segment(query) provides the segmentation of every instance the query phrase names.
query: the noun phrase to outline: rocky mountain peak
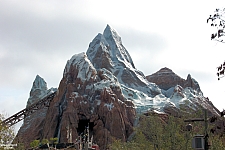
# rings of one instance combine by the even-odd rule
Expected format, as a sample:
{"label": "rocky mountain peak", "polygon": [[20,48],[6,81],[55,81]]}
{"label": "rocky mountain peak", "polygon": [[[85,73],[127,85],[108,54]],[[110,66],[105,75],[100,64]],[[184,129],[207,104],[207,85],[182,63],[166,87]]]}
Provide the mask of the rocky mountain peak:
{"label": "rocky mountain peak", "polygon": [[[59,86],[57,94],[49,108],[49,112],[46,116],[46,124],[43,129],[43,138],[59,137],[58,138],[60,142],[67,142],[67,134],[66,127],[69,126],[72,130],[72,140],[75,141],[89,123],[91,129],[90,133],[93,137],[94,142],[99,144],[101,149],[106,149],[106,145],[110,143],[112,138],[118,138],[125,141],[132,132],[133,130],[132,126],[135,114],[135,109],[133,104],[127,101],[122,92],[121,86],[116,77],[106,68],[100,68],[96,69],[95,66],[102,67],[96,62],[93,64],[85,53],[75,54],[70,60],[68,60],[64,70],[64,74]],[[98,34],[94,40],[99,40],[98,46],[104,45],[101,42],[103,38],[101,34]],[[98,61],[103,63],[101,59]],[[102,52],[100,47],[100,52]]]}
{"label": "rocky mountain peak", "polygon": [[199,85],[197,81],[193,78],[192,78],[190,74],[188,74],[187,79],[184,81],[186,81],[184,85],[184,87],[190,87],[200,92],[201,92],[200,86]]}
{"label": "rocky mountain peak", "polygon": [[104,68],[110,71],[113,75],[117,77],[118,81],[125,86],[129,88],[137,89],[140,90],[146,94],[150,96],[153,96],[159,93],[160,93],[160,89],[154,84],[148,82],[142,72],[136,69],[133,63],[132,59],[130,55],[122,43],[121,38],[117,32],[108,25],[107,25],[105,29],[103,34],[98,34],[89,45],[89,47],[86,53],[89,59],[97,70],[103,68]]}
{"label": "rocky mountain peak", "polygon": [[41,77],[38,75],[36,75],[35,79],[32,86],[30,93],[30,96],[27,102],[27,107],[28,107],[32,104],[38,101],[43,98],[49,94],[53,93],[53,92],[57,91],[57,88],[53,88],[53,87],[49,89],[48,89],[46,81]]}
{"label": "rocky mountain peak", "polygon": [[82,53],[76,54],[72,56],[70,60],[68,60],[66,66],[64,70],[64,77],[67,78],[67,83],[75,82],[75,80],[78,80],[82,82],[92,80],[90,79],[94,77],[92,76],[96,74],[96,71],[89,59],[88,59],[86,54],[83,51]]}
{"label": "rocky mountain peak", "polygon": [[168,90],[169,88],[174,87],[177,85],[181,85],[182,86],[184,81],[186,81],[180,77],[176,74],[170,69],[166,67],[165,67],[161,69],[155,73],[153,73],[153,74],[146,77],[148,81],[155,83],[162,89],[164,90]]}
{"label": "rocky mountain peak", "polygon": [[107,25],[103,33],[103,35],[106,39],[108,41],[114,42],[119,45],[123,43],[122,42],[121,38],[117,32],[117,31],[112,28],[108,25]]}
{"label": "rocky mountain peak", "polygon": [[38,75],[37,74],[33,83],[33,85],[31,90],[39,89],[46,90],[47,90],[47,84],[43,78]]}
{"label": "rocky mountain peak", "polygon": [[[101,149],[107,149],[108,144],[114,139],[120,139],[125,142],[133,131],[133,126],[136,114],[145,112],[151,110],[155,110],[158,112],[165,112],[169,114],[177,114],[180,105],[189,104],[188,108],[195,110],[201,106],[215,113],[215,109],[208,99],[204,97],[200,90],[198,82],[189,75],[186,80],[177,75],[170,69],[166,67],[162,68],[155,73],[146,77],[143,73],[135,68],[131,57],[125,47],[123,46],[121,38],[117,32],[108,25],[107,25],[103,33],[97,34],[90,44],[86,53],[83,52],[72,56],[67,62],[63,73],[63,77],[60,82],[57,93],[51,102],[49,108],[42,108],[26,118],[23,125],[18,133],[19,144],[25,142],[26,146],[35,139],[49,139],[56,136],[60,142],[64,143],[68,142],[68,127],[71,129],[72,141],[76,141],[79,135],[83,134],[85,127],[89,127],[91,137],[93,134],[93,141],[99,145]],[[33,84],[28,102],[29,105],[36,101],[40,100],[44,96],[49,93],[46,82],[38,74]]]}
{"label": "rocky mountain peak", "polygon": [[158,72],[157,70],[158,74],[159,72],[164,73],[168,73],[166,72],[172,73],[174,72],[170,69],[166,67],[163,67],[165,68],[161,68]]}
{"label": "rocky mountain peak", "polygon": [[170,89],[170,88],[175,86],[178,85],[182,86],[183,88],[190,87],[199,92],[201,92],[200,87],[197,81],[194,78],[193,79],[189,73],[186,80],[182,78],[173,72],[171,69],[164,67],[165,68],[161,68],[160,70],[153,74],[146,77],[148,81],[152,82],[157,84],[161,89],[166,90]]}
{"label": "rocky mountain peak", "polygon": [[47,84],[43,78],[38,75],[36,75],[35,79],[32,86],[30,93],[30,96],[27,103],[27,107],[29,106],[40,99],[41,98],[47,94],[47,89],[48,91]]}
{"label": "rocky mountain peak", "polygon": [[100,33],[92,40],[92,41],[89,45],[89,47],[86,53],[88,58],[92,63],[96,69],[98,69],[105,68],[111,71],[113,67],[114,63],[112,60],[112,56],[111,47],[106,40],[104,36]]}
{"label": "rocky mountain peak", "polygon": [[[122,44],[121,38],[117,32],[108,25],[107,26],[104,31],[103,34],[99,33],[92,41],[89,45],[89,47],[86,53],[87,53],[88,58],[89,58],[95,67],[96,69],[103,68],[103,67],[111,71],[113,71],[113,68],[116,68],[116,66],[126,66],[130,67],[135,68],[133,63],[132,59],[129,54],[125,48]],[[103,60],[103,63],[101,63],[102,61],[100,60]]]}
{"label": "rocky mountain peak", "polygon": [[[44,123],[48,108],[46,107],[42,107],[35,111],[31,114],[28,116],[24,118],[24,121],[18,132],[16,137],[15,140],[18,143],[24,143],[26,147],[29,145],[32,140],[41,138],[40,137],[40,133],[41,133],[43,129]],[[30,96],[27,102],[27,108],[31,105],[39,101],[50,94],[51,94],[57,91],[57,88],[52,88],[48,89],[47,86],[47,84],[43,78],[38,75],[37,75],[34,80],[33,85],[30,92]]]}

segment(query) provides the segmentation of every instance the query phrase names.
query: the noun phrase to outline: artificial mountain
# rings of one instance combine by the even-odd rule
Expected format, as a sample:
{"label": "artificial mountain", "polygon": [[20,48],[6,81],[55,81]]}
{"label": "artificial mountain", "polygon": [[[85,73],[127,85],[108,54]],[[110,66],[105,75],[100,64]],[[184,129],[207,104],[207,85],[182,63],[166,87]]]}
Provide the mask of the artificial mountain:
{"label": "artificial mountain", "polygon": [[93,136],[93,141],[99,145],[101,149],[106,149],[113,139],[120,139],[125,142],[133,132],[133,128],[135,119],[137,113],[143,113],[147,111],[163,112],[169,114],[178,115],[180,106],[184,105],[189,109],[195,110],[199,108],[206,108],[213,114],[218,115],[219,112],[209,100],[208,98],[204,97],[198,82],[189,75],[186,80],[181,78],[168,68],[163,68],[151,75],[146,76],[139,70],[135,66],[130,55],[122,43],[121,38],[117,32],[108,25],[102,34],[100,33],[92,40],[86,53],[75,54],[67,63],[64,70],[62,79],[57,89],[47,89],[47,85],[43,79],[37,76],[33,84],[27,104],[31,104],[50,92],[57,91],[57,93],[50,104],[50,107],[41,109],[25,119],[23,124],[18,132],[15,141],[24,143],[27,148],[30,142],[36,139],[48,139],[56,136],[60,142],[68,142],[67,131],[68,128],[72,129],[72,140],[75,141],[88,124]]}

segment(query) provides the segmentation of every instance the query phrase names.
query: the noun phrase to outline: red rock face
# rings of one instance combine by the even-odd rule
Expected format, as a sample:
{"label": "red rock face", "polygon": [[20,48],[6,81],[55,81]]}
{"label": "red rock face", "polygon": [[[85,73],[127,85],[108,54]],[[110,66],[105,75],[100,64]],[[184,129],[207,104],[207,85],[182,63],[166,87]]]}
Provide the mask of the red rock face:
{"label": "red rock face", "polygon": [[47,108],[43,108],[36,112],[35,112],[25,119],[23,124],[20,128],[20,129],[17,134],[17,135],[14,140],[14,143],[24,143],[24,146],[28,148],[29,147],[31,142],[36,139],[40,139],[40,135],[42,134],[43,128],[45,117],[47,110]]}
{"label": "red rock face", "polygon": [[[189,75],[188,75],[186,80],[181,78],[177,75],[170,69],[165,67],[161,69],[155,73],[146,77],[148,81],[155,83],[162,89],[166,91],[167,90],[173,87],[174,87],[173,94],[173,95],[169,95],[171,99],[174,95],[184,99],[184,88],[188,88],[194,93],[199,96],[192,97],[188,99],[190,99],[192,103],[191,103],[186,106],[182,105],[188,109],[194,109],[194,110],[206,108],[207,109],[209,114],[214,115],[218,115],[219,111],[212,103],[208,98],[203,96],[203,94],[200,89],[198,82]],[[163,110],[165,113],[170,114],[174,116],[179,116],[179,108],[176,107],[171,105],[166,105]]]}
{"label": "red rock face", "polygon": [[[135,111],[134,107],[132,103],[126,102],[122,94],[119,84],[116,79],[109,71],[102,69],[98,71],[95,70],[92,65],[90,65],[84,54],[83,57],[80,61],[75,60],[67,69],[68,70],[64,72],[64,76],[60,83],[57,94],[50,106],[46,118],[43,133],[43,137],[48,139],[52,137],[58,137],[60,142],[67,142],[67,127],[69,126],[72,130],[72,140],[75,141],[84,128],[88,122],[91,130],[92,128],[91,134],[93,135],[93,139],[95,143],[99,144],[101,149],[105,149],[111,142],[113,138],[117,138],[125,141],[132,132],[134,128],[132,128],[135,115]],[[80,75],[81,75],[88,77],[84,81]],[[82,66],[78,66],[84,64],[88,65],[88,67]],[[87,69],[80,70],[79,67],[85,68]],[[111,76],[113,78],[108,78]]]}
{"label": "red rock face", "polygon": [[200,92],[200,88],[197,82],[189,75],[188,76],[186,80],[184,79],[183,79],[177,75],[170,69],[165,67],[161,69],[155,73],[146,77],[149,82],[151,82],[155,83],[162,89],[167,90],[172,87],[176,87],[174,86],[179,85],[183,87],[183,88],[190,87],[194,89],[195,90],[199,90]]}

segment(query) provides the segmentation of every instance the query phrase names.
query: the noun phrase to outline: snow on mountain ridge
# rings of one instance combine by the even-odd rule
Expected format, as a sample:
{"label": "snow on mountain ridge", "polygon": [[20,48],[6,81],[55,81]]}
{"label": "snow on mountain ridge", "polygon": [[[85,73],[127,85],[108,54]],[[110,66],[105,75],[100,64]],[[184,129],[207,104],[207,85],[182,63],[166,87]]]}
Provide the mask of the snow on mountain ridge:
{"label": "snow on mountain ridge", "polygon": [[81,70],[78,72],[77,78],[80,78],[82,82],[83,81],[88,80],[92,77],[91,76],[93,73],[94,71],[96,74],[96,71],[89,59],[87,57],[85,53],[83,52],[78,54],[73,55],[71,59],[67,61],[67,63],[64,71],[64,75],[65,77],[66,73],[68,73],[71,67],[71,65],[80,64],[76,66],[80,67],[77,69]]}
{"label": "snow on mountain ridge", "polygon": [[[108,25],[107,26],[102,35],[100,32],[92,41],[89,45],[88,52],[75,55],[68,61],[65,69],[64,74],[70,70],[69,65],[77,64],[80,71],[78,76],[82,81],[89,80],[90,75],[91,71],[88,69],[94,70],[95,74],[99,71],[103,72],[103,78],[107,78],[107,80],[102,80],[98,82],[93,85],[88,85],[85,87],[89,89],[93,88],[96,90],[104,89],[104,87],[108,87],[117,86],[121,88],[123,94],[128,101],[132,101],[136,108],[137,112],[143,112],[149,110],[164,111],[164,108],[168,106],[179,108],[181,104],[189,103],[192,104],[192,100],[196,102],[200,100],[205,104],[205,99],[201,91],[197,81],[188,75],[186,80],[181,78],[177,75],[170,69],[165,67],[161,69],[157,72],[151,75],[146,77],[143,73],[135,68],[131,57],[128,52],[122,44],[121,38],[117,32]],[[85,63],[81,63],[81,59],[85,59]],[[154,80],[157,83],[153,83]],[[86,63],[87,66],[83,65]]]}
{"label": "snow on mountain ridge", "polygon": [[134,65],[131,57],[124,46],[123,46],[121,38],[117,32],[108,25],[107,26],[104,31],[103,34],[103,35],[108,43],[109,43],[111,50],[112,51],[110,51],[112,55],[110,55],[113,61],[119,61],[123,62],[126,66],[135,68],[135,66]]}
{"label": "snow on mountain ridge", "polygon": [[[171,88],[160,89],[157,84],[148,81],[142,72],[138,70],[134,67],[133,61],[128,52],[122,44],[121,38],[117,32],[108,25],[107,26],[102,35],[100,32],[92,41],[89,45],[86,55],[83,51],[82,53],[73,55],[67,62],[63,75],[64,76],[69,72],[72,66],[76,65],[78,70],[77,77],[83,82],[91,78],[93,74],[97,74],[97,70],[102,72],[102,78],[106,78],[108,80],[102,80],[98,82],[93,85],[86,85],[86,90],[101,90],[107,87],[121,87],[118,89],[122,89],[122,92],[126,99],[133,102],[138,112],[142,112],[146,111],[150,109],[159,111],[163,111],[163,107],[170,105],[179,108],[179,105],[187,102],[191,102],[190,100],[195,98],[201,96],[203,97],[202,92],[198,90],[199,86],[196,80],[194,80],[189,74],[186,80],[182,79],[177,75],[169,68],[163,68],[159,71],[154,74],[158,78],[162,77],[171,78],[178,81],[178,85],[170,87]],[[146,77],[150,79],[150,76]],[[166,79],[162,79],[163,82]]]}
{"label": "snow on mountain ridge", "polygon": [[89,47],[86,53],[91,62],[96,69],[105,68],[114,74],[117,78],[120,83],[127,87],[139,90],[151,97],[161,92],[157,85],[153,83],[148,82],[143,73],[135,68],[131,57],[125,47],[123,46],[121,38],[117,32],[108,25],[107,26],[103,32],[103,36],[99,33],[89,45]]}
{"label": "snow on mountain ridge", "polygon": [[56,88],[52,88],[48,89],[47,86],[47,84],[43,78],[38,75],[37,74],[33,83],[33,85],[30,92],[30,96],[27,102],[27,106],[25,107],[27,107],[41,99],[54,92],[58,90]]}

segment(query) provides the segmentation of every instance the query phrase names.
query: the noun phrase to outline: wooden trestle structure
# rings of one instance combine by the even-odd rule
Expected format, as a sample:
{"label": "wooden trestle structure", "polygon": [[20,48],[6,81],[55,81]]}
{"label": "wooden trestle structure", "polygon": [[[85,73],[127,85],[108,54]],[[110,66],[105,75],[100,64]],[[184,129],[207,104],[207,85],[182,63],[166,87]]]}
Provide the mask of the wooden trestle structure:
{"label": "wooden trestle structure", "polygon": [[1,122],[2,124],[7,126],[9,127],[17,123],[33,113],[34,112],[44,107],[49,107],[50,103],[56,94],[56,92],[52,93],[48,95],[42,99],[26,108],[22,110],[17,113],[6,119]]}

